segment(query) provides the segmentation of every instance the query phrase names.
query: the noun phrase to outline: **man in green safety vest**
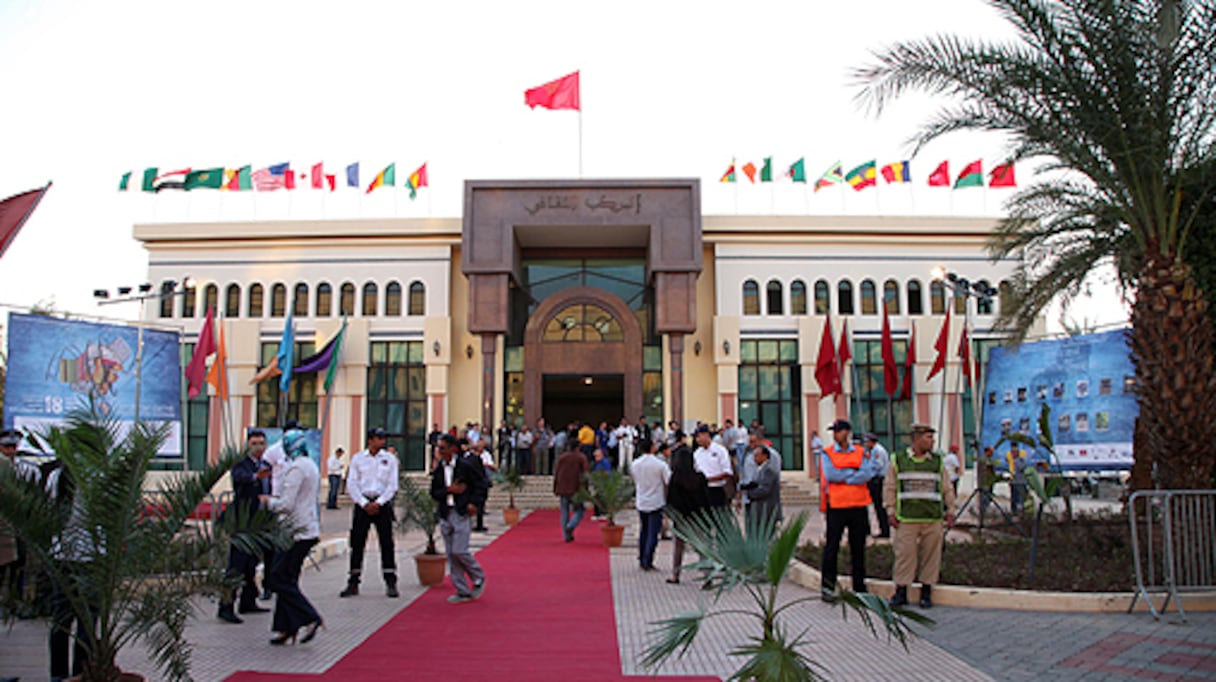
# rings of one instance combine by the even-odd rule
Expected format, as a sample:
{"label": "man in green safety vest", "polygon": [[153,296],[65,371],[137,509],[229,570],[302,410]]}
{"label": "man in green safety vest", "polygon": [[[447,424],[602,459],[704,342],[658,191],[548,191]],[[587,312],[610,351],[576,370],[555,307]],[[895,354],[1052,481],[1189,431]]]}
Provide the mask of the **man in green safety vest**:
{"label": "man in green safety vest", "polygon": [[923,608],[932,608],[931,588],[939,579],[945,528],[953,526],[955,497],[942,453],[933,450],[935,430],[930,425],[917,423],[911,426],[912,447],[892,453],[890,465],[884,482],[883,505],[890,517],[894,530],[894,572],[895,594],[890,600],[891,606],[902,606],[908,603],[907,588],[918,575],[921,586],[919,605]]}

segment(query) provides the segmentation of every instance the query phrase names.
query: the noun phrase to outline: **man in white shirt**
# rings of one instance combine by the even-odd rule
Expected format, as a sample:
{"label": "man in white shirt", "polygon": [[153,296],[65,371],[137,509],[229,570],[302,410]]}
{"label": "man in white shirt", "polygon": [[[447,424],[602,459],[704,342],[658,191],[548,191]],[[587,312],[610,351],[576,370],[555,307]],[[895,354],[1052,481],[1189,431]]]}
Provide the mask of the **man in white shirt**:
{"label": "man in white shirt", "polygon": [[874,537],[879,538],[891,538],[890,521],[885,508],[881,502],[885,476],[890,464],[890,456],[885,448],[879,441],[877,434],[870,432],[864,436],[864,448],[867,455],[874,458],[877,463],[878,472],[867,484],[870,491],[879,531]]}
{"label": "man in white shirt", "polygon": [[347,481],[347,491],[354,505],[350,541],[350,571],[347,587],[340,593],[341,597],[358,596],[365,548],[370,527],[375,526],[380,546],[382,570],[388,598],[398,597],[393,530],[394,515],[392,501],[397,491],[399,461],[385,449],[388,434],[383,428],[373,427],[367,432],[367,449],[355,454],[350,463]]}
{"label": "man in white shirt", "polygon": [[339,447],[335,451],[327,460],[326,469],[328,484],[327,509],[338,509],[338,496],[341,485],[342,477],[343,461],[344,449]]}
{"label": "man in white shirt", "polygon": [[629,471],[633,463],[637,433],[633,426],[629,423],[625,417],[622,417],[617,428],[613,432],[617,442],[620,466],[621,471]]}
{"label": "man in white shirt", "polygon": [[[670,467],[664,458],[646,452],[633,463],[630,472],[635,484],[635,506],[640,516],[639,543],[639,563],[642,570],[647,571],[656,570],[653,562],[663,521],[663,513],[666,501],[666,490],[671,477]],[[660,451],[667,451],[667,447],[663,444]]]}
{"label": "man in white shirt", "polygon": [[698,426],[695,432],[695,440],[698,447],[694,453],[694,469],[703,474],[708,482],[709,507],[725,507],[729,503],[725,490],[728,479],[732,479],[733,473],[729,454],[723,446],[712,441],[712,435],[708,426]]}

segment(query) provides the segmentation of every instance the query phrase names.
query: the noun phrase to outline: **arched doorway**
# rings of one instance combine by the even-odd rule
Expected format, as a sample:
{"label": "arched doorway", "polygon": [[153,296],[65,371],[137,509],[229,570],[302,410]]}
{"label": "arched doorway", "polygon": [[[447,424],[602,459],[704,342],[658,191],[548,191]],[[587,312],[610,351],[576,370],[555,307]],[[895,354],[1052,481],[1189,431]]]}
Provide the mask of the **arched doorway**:
{"label": "arched doorway", "polygon": [[524,416],[530,424],[543,415],[555,428],[572,419],[615,422],[623,415],[635,419],[642,409],[642,329],[629,305],[610,292],[592,287],[576,287],[561,291],[544,300],[529,317],[524,336]]}

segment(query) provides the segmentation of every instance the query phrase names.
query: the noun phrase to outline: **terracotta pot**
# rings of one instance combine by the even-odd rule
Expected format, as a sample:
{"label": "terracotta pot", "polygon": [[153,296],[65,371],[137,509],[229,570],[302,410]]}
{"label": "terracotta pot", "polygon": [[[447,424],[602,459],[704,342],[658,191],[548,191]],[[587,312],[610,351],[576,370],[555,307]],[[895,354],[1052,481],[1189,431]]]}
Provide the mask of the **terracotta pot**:
{"label": "terracotta pot", "polygon": [[600,528],[603,545],[607,547],[618,547],[622,545],[625,527],[622,525],[611,524],[606,524]]}
{"label": "terracotta pot", "polygon": [[512,508],[508,507],[503,509],[503,515],[504,523],[509,526],[514,526],[519,522],[520,514],[520,510],[516,508]]}
{"label": "terracotta pot", "polygon": [[447,559],[444,555],[419,553],[414,556],[418,578],[421,585],[428,587],[440,584],[444,578]]}

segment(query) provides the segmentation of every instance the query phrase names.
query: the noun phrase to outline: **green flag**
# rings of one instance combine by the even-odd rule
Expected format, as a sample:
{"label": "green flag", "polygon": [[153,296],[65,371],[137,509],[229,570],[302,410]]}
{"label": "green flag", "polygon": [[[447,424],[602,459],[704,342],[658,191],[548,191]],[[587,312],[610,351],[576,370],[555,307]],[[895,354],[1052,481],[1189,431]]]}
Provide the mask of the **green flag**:
{"label": "green flag", "polygon": [[760,182],[772,182],[772,156],[764,158],[764,163],[760,172]]}
{"label": "green flag", "polygon": [[218,189],[223,185],[224,173],[224,168],[210,168],[212,169],[196,170],[188,173],[183,184],[183,189],[188,190],[203,188]]}
{"label": "green flag", "polygon": [[127,191],[132,173],[128,172],[123,174],[120,182],[119,191]]}
{"label": "green flag", "polygon": [[159,170],[155,167],[150,167],[145,170],[143,176],[141,190],[147,192],[156,192],[155,181]]}
{"label": "green flag", "polygon": [[793,182],[799,182],[806,183],[807,181],[804,164],[804,158],[801,158],[793,164],[792,164],[787,172],[787,177],[790,177]]}
{"label": "green flag", "polygon": [[331,393],[331,388],[334,382],[339,364],[338,360],[340,356],[341,346],[347,326],[347,321],[344,316],[342,326],[337,335],[332,358],[329,364],[324,382],[324,388],[327,395]]}

